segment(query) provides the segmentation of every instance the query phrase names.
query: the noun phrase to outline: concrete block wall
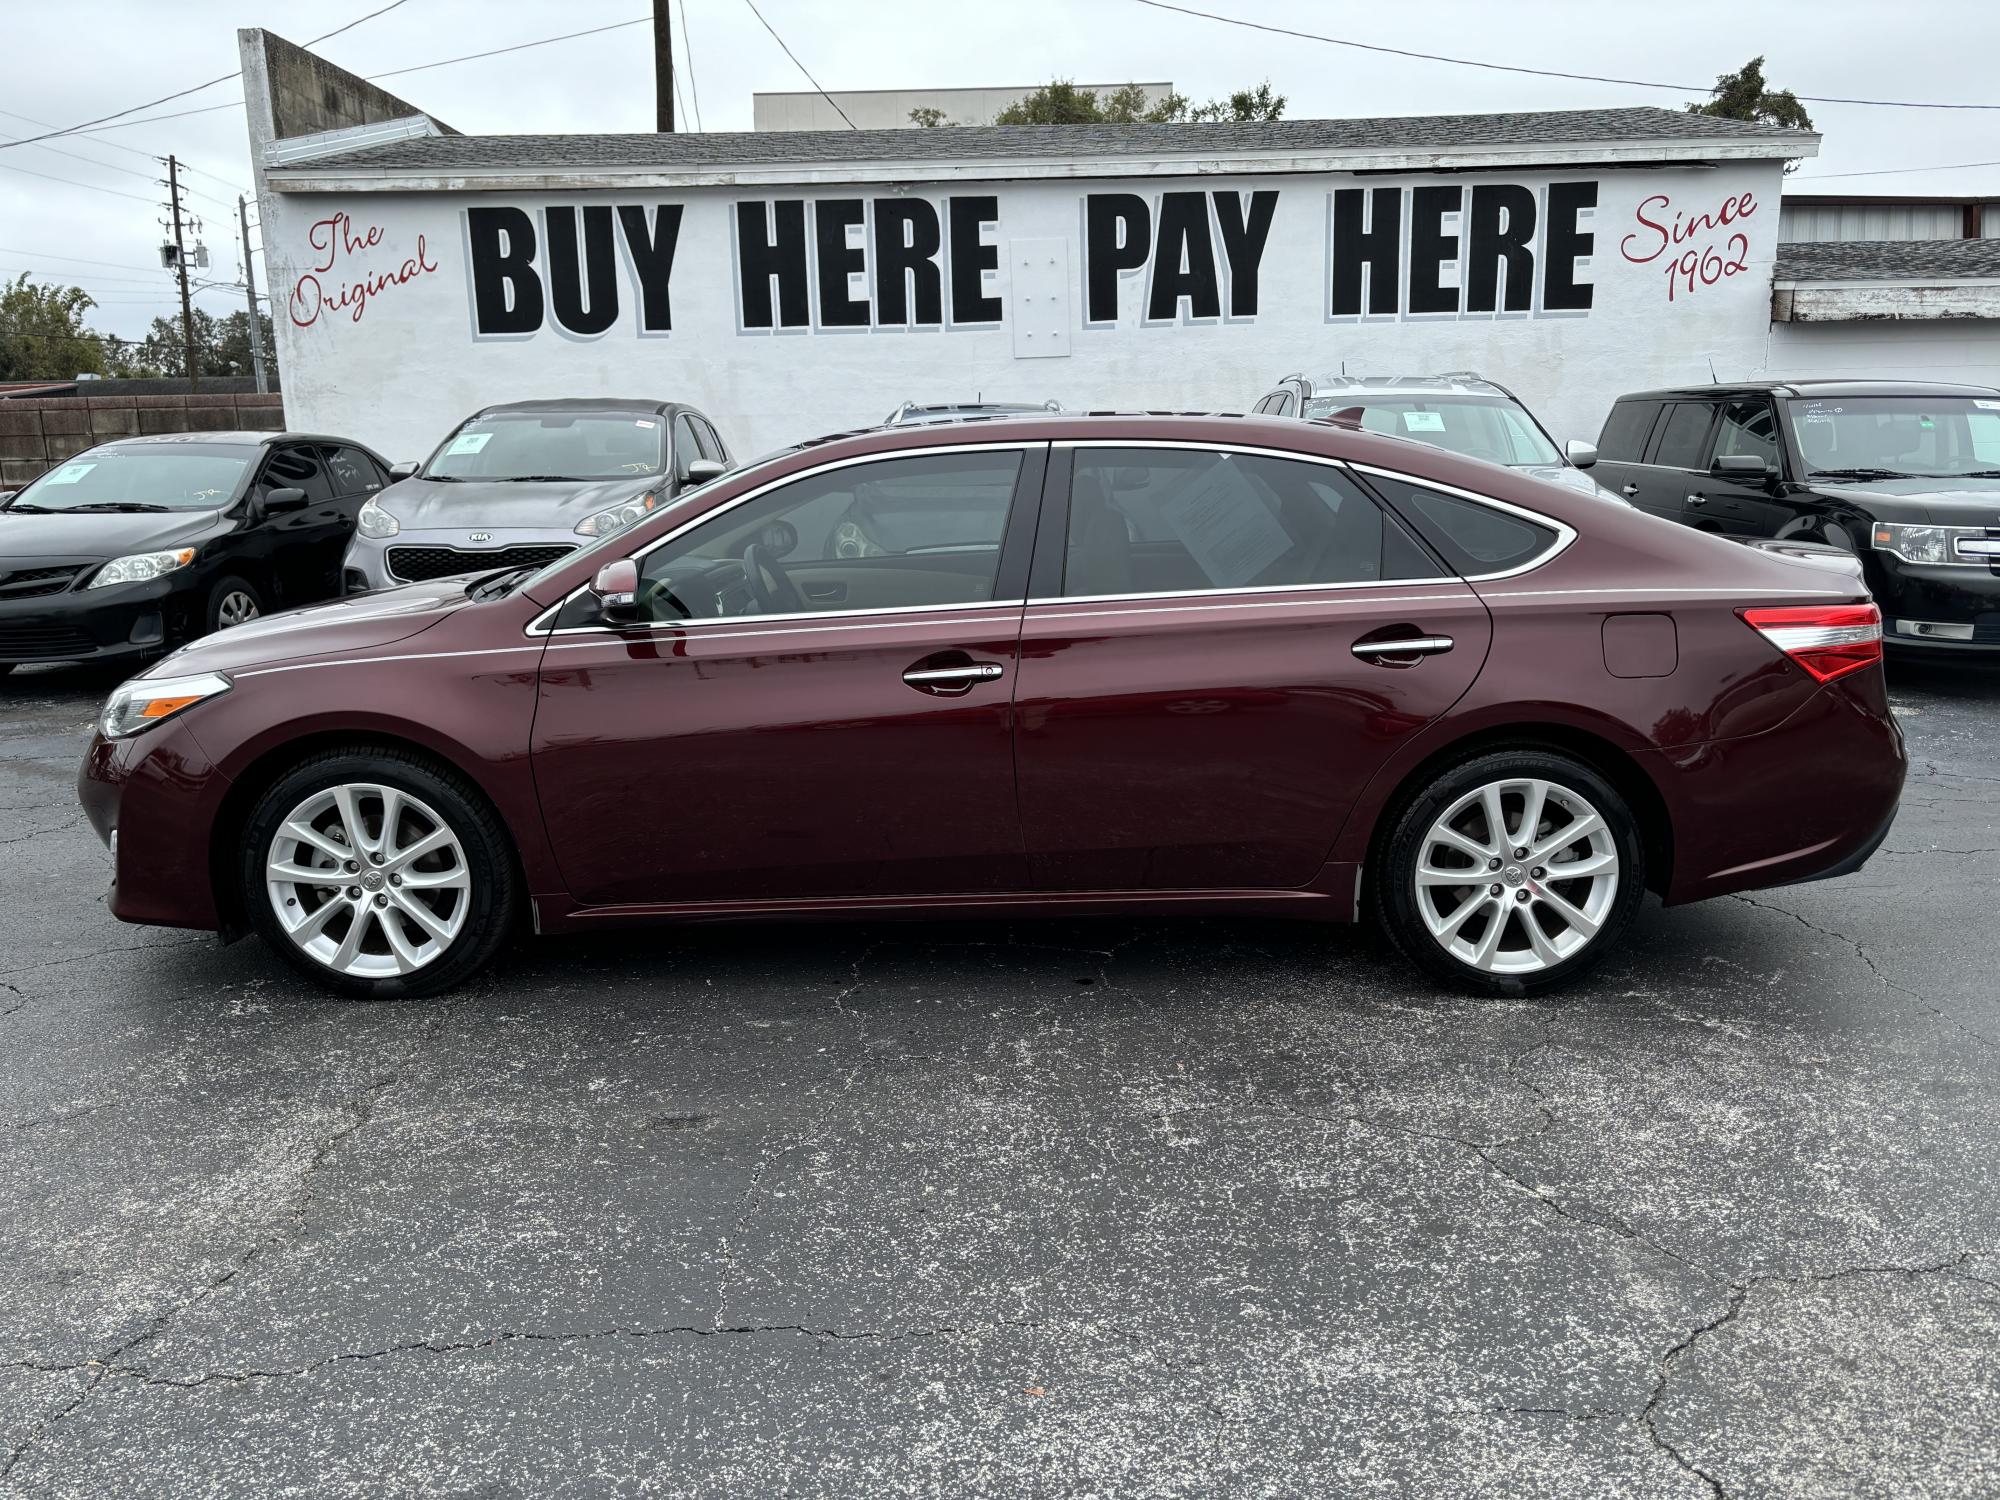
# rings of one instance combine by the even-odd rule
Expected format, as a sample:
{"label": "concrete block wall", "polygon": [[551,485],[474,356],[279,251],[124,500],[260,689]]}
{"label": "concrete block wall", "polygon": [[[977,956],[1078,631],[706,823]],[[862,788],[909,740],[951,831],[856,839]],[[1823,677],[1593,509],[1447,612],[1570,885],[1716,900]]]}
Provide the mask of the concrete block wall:
{"label": "concrete block wall", "polygon": [[85,448],[117,438],[166,433],[248,430],[277,431],[285,427],[283,397],[277,394],[182,395],[43,398],[0,401],[0,487],[14,489]]}

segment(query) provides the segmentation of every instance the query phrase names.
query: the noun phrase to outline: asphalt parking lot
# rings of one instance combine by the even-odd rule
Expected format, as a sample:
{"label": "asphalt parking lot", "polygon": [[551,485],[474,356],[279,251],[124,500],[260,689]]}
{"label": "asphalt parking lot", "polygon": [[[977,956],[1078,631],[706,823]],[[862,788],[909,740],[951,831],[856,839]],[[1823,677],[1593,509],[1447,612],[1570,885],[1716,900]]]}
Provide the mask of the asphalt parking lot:
{"label": "asphalt parking lot", "polygon": [[1583,988],[1527,1003],[1439,995],[1361,934],[1247,921],[778,928],[519,944],[475,987],[440,1001],[369,1007],[324,998],[256,945],[119,925],[103,909],[104,856],[74,804],[74,770],[108,678],[44,668],[0,680],[0,1494],[829,1495],[1990,1496],[2000,1491],[2000,1003],[1993,947],[2000,878],[2000,672],[1892,669],[1915,772],[1886,849],[1856,877],[1667,912],[1649,904],[1630,946]]}

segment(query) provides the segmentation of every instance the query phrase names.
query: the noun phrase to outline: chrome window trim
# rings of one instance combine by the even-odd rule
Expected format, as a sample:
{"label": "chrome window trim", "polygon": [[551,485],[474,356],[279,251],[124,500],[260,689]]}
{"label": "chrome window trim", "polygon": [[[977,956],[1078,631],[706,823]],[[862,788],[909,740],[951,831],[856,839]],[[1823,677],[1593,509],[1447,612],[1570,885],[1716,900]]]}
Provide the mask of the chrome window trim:
{"label": "chrome window trim", "polygon": [[[607,635],[622,638],[673,630],[711,633],[718,627],[812,622],[799,628],[816,629],[845,620],[907,614],[951,614],[1021,608],[1027,601],[1019,599],[984,601],[961,604],[932,604],[818,612],[797,612],[633,623],[624,627],[584,626],[530,632],[548,638],[581,635]],[[922,622],[893,622],[881,627],[853,627],[849,628],[886,628]]]}
{"label": "chrome window trim", "polygon": [[1529,508],[1437,481],[1374,465],[1355,463],[1348,466],[1357,472],[1425,488],[1508,514],[1555,531],[1556,539],[1550,547],[1516,567],[1495,572],[1458,576],[1468,584],[1502,580],[1515,577],[1543,566],[1561,554],[1577,539],[1578,533],[1575,528],[1556,518]]}
{"label": "chrome window trim", "polygon": [[[746,503],[779,487],[860,464],[960,453],[1014,451],[1024,456],[1036,447],[1047,447],[1047,440],[1013,439],[901,448],[855,455],[819,464],[767,481],[667,532],[633,553],[606,552],[605,562],[622,557],[638,562],[656,549]],[[552,622],[566,606],[589,587],[583,583],[535,618],[525,628],[530,636],[570,635],[588,633],[627,635],[638,629],[686,628],[760,620],[795,620],[905,612],[1018,606],[1022,601],[982,601],[966,604],[895,606],[866,610],[800,611],[778,615],[721,617],[712,621],[650,622],[620,630],[605,626],[577,626],[554,630]],[[778,462],[792,454],[787,453],[767,461]]]}

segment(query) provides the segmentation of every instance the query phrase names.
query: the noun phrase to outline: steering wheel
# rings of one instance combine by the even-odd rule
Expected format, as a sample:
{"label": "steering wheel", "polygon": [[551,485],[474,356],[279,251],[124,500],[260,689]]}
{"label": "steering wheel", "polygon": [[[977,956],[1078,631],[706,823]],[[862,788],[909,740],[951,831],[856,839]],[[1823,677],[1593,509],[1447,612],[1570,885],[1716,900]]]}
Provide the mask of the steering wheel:
{"label": "steering wheel", "polygon": [[805,608],[803,598],[771,550],[762,543],[754,541],[745,545],[741,558],[744,581],[761,613],[774,614],[798,612]]}

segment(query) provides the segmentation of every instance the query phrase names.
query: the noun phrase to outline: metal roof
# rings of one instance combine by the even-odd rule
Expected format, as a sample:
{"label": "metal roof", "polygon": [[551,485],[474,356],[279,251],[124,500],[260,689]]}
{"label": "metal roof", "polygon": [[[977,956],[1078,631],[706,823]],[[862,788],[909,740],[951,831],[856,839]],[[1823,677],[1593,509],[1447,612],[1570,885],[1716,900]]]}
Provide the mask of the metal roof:
{"label": "metal roof", "polygon": [[1777,247],[1774,279],[1779,282],[1907,281],[1936,283],[2000,278],[2000,239],[1952,240],[1782,242]]}
{"label": "metal roof", "polygon": [[970,126],[925,130],[527,135],[436,135],[393,141],[269,167],[276,185],[346,174],[474,175],[537,172],[693,172],[761,167],[799,169],[868,163],[1060,162],[1109,158],[1278,156],[1352,152],[1477,153],[1484,149],[1547,149],[1571,160],[1585,147],[1675,147],[1697,159],[1705,146],[1735,156],[1779,157],[1815,155],[1819,136],[1811,132],[1652,107],[1608,109],[1200,124],[1103,124],[1048,126]]}

